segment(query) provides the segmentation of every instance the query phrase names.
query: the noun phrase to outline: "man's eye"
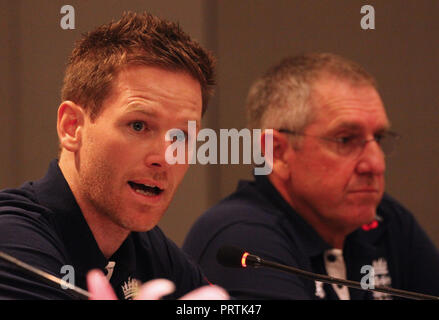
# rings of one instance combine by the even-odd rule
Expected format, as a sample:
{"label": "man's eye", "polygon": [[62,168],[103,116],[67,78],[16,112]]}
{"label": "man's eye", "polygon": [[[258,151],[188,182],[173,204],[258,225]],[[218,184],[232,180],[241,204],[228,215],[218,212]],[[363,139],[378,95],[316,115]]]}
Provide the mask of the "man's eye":
{"label": "man's eye", "polygon": [[380,134],[376,134],[375,137],[375,141],[379,144],[386,138],[386,134],[384,133]]}
{"label": "man's eye", "polygon": [[137,132],[141,132],[141,131],[145,130],[146,126],[144,122],[142,121],[133,121],[135,122],[131,122],[130,125],[133,130]]}
{"label": "man's eye", "polygon": [[340,144],[345,145],[352,143],[354,140],[355,142],[356,137],[354,136],[345,136],[341,137],[338,137],[337,140]]}

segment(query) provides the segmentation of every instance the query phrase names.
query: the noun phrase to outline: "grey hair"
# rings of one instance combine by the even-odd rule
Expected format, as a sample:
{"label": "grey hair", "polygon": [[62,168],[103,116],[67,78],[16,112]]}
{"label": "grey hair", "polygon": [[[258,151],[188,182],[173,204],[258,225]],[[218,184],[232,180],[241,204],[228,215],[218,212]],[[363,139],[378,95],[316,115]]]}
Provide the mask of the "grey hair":
{"label": "grey hair", "polygon": [[311,123],[314,116],[312,98],[313,84],[324,77],[329,75],[356,85],[370,85],[377,89],[376,80],[357,63],[331,53],[311,53],[292,57],[288,57],[269,69],[263,76],[254,82],[249,91],[246,103],[248,126],[252,128],[267,129],[286,129],[297,132],[301,132]]}

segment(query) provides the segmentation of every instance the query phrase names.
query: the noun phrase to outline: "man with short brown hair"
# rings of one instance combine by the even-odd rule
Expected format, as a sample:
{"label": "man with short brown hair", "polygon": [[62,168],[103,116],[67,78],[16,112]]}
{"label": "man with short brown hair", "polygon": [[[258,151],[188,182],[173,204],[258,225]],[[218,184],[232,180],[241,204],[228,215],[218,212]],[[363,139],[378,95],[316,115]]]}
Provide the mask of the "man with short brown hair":
{"label": "man with short brown hair", "polygon": [[[91,269],[103,270],[119,298],[132,299],[142,283],[157,278],[167,278],[175,284],[175,290],[170,297],[177,298],[207,283],[198,267],[190,262],[177,246],[163,234],[156,225],[167,208],[188,168],[187,164],[169,165],[165,159],[165,150],[171,142],[165,138],[170,130],[186,130],[188,121],[195,121],[198,129],[207,105],[213,83],[213,57],[181,30],[178,25],[148,14],[127,13],[119,20],[102,26],[84,36],[76,45],[67,67],[58,114],[57,129],[61,148],[59,159],[52,162],[45,177],[38,181],[26,183],[18,189],[8,189],[0,192],[0,250],[59,278],[65,278],[78,287],[86,288],[86,276]],[[70,291],[46,283],[4,261],[0,261],[0,297],[10,299],[68,299],[73,297]]]}

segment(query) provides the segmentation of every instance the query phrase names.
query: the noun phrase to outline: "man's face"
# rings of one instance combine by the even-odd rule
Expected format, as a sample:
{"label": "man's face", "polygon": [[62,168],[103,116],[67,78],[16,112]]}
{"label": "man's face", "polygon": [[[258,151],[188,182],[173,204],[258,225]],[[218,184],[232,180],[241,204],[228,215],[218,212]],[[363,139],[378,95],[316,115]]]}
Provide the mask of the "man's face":
{"label": "man's face", "polygon": [[353,86],[345,82],[329,78],[325,78],[315,84],[313,93],[316,118],[305,130],[302,143],[291,159],[289,165],[291,169],[290,190],[293,206],[299,211],[307,211],[311,220],[334,230],[349,232],[368,222],[372,221],[375,216],[377,206],[384,192],[384,180],[385,162],[384,155],[379,145],[375,141],[367,142],[359,155],[343,155],[338,152],[335,143],[315,137],[338,138],[344,138],[359,137],[370,140],[386,131],[389,125],[383,104],[376,90],[371,85]]}
{"label": "man's face", "polygon": [[80,197],[100,218],[130,231],[147,231],[156,225],[167,208],[176,190],[188,168],[188,164],[169,165],[165,160],[165,151],[172,141],[165,141],[166,132],[171,129],[179,129],[186,132],[188,120],[197,121],[197,130],[200,123],[202,106],[200,83],[185,73],[168,71],[152,67],[136,66],[127,68],[119,73],[112,92],[104,102],[102,111],[93,122],[87,116],[84,125],[79,156],[79,179]]}

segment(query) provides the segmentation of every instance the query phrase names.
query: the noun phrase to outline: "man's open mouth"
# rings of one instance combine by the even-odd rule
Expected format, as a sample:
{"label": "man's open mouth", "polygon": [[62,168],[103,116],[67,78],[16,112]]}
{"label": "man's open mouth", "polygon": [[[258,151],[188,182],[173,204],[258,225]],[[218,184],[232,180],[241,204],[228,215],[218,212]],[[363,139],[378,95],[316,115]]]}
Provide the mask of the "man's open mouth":
{"label": "man's open mouth", "polygon": [[139,183],[131,182],[133,181],[128,181],[128,183],[133,190],[138,193],[143,195],[150,196],[156,196],[161,194],[164,190],[156,186],[143,184]]}

